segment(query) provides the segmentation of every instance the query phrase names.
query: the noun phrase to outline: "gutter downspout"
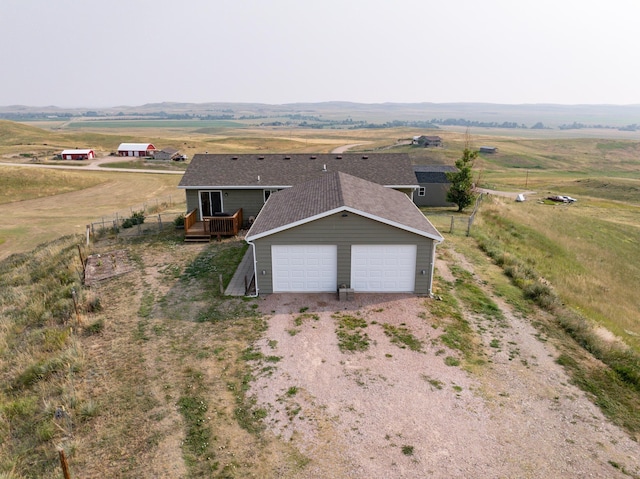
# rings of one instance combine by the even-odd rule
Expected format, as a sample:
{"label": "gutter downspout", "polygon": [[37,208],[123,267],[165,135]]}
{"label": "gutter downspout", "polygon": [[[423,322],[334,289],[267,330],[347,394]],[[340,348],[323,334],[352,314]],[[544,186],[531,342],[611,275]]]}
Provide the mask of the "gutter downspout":
{"label": "gutter downspout", "polygon": [[440,244],[444,241],[444,237],[442,240],[438,241],[433,240],[432,250],[431,267],[430,278],[430,282],[428,290],[428,296],[433,297],[432,287],[433,283],[433,275],[435,270],[436,250],[436,245]]}
{"label": "gutter downspout", "polygon": [[257,267],[257,263],[255,245],[253,242],[245,240],[252,248],[253,252],[254,264],[254,275],[255,289],[255,293],[256,294],[247,296],[248,297],[258,297],[259,293],[258,282]]}

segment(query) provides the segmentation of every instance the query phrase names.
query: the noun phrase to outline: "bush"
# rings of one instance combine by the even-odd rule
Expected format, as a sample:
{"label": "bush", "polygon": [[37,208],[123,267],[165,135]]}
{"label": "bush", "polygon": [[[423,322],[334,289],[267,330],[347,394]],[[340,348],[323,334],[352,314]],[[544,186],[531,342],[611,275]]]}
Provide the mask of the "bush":
{"label": "bush", "polygon": [[131,217],[128,218],[123,221],[122,226],[124,228],[130,228],[136,225],[143,224],[145,219],[144,213],[143,211],[139,211],[137,212],[133,212]]}
{"label": "bush", "polygon": [[175,218],[173,222],[174,226],[179,228],[180,227],[184,227],[185,221],[185,215],[183,214],[181,214]]}

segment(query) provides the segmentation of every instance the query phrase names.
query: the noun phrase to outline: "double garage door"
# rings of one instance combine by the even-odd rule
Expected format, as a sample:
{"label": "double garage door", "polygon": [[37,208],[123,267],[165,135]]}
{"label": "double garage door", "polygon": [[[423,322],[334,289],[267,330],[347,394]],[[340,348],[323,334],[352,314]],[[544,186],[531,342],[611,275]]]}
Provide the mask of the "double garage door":
{"label": "double garage door", "polygon": [[[337,292],[337,245],[272,245],[273,292]],[[351,245],[351,287],[357,292],[413,292],[415,287],[416,257],[417,245]]]}

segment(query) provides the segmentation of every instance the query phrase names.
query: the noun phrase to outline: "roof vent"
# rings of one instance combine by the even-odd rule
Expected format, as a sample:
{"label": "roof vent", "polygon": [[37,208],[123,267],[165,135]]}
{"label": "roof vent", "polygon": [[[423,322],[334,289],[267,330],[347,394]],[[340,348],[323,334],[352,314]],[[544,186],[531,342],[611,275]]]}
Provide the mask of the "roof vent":
{"label": "roof vent", "polygon": [[321,171],[326,172],[327,170],[326,164],[323,164],[323,170]]}
{"label": "roof vent", "polygon": [[336,159],[342,159],[342,157],[343,156],[340,155],[336,156]]}
{"label": "roof vent", "polygon": [[314,155],[309,157],[311,158],[309,159],[313,159],[312,160],[317,158],[318,157]]}
{"label": "roof vent", "polygon": [[367,155],[363,155],[362,158],[363,159],[368,159],[368,156]]}
{"label": "roof vent", "polygon": [[257,176],[257,181],[260,182],[261,180],[260,175]]}
{"label": "roof vent", "polygon": [[234,156],[230,159],[234,160],[238,160],[238,157],[236,156]]}
{"label": "roof vent", "polygon": [[265,157],[264,156],[260,156],[259,155],[258,160],[264,160]]}
{"label": "roof vent", "polygon": [[289,160],[292,158],[289,156],[285,156],[284,158],[285,160]]}

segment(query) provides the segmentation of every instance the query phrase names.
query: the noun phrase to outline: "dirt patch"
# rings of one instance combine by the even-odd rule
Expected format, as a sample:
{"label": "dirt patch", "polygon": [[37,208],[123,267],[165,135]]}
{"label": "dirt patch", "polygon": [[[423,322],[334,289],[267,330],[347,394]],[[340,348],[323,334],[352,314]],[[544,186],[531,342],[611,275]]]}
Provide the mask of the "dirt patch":
{"label": "dirt patch", "polygon": [[[437,339],[443,332],[430,315],[430,299],[399,295],[357,295],[354,302],[338,302],[334,295],[279,295],[265,297],[259,307],[268,317],[268,331],[256,346],[272,362],[255,364],[257,378],[250,389],[259,406],[267,411],[266,423],[270,431],[296,447],[311,460],[299,477],[402,478],[429,477],[602,477],[627,477],[640,472],[640,448],[622,431],[609,423],[582,391],[572,385],[562,368],[554,362],[556,352],[525,319],[514,314],[506,304],[500,303],[506,318],[498,324],[488,324],[480,317],[468,317],[484,343],[486,363],[473,373],[447,364],[445,358],[456,355]],[[336,313],[363,318],[370,347],[364,351],[352,353],[340,351]],[[407,329],[422,346],[416,351],[395,342],[386,334],[384,324]]]}
{"label": "dirt patch", "polygon": [[91,286],[99,282],[113,277],[122,275],[130,272],[134,269],[131,263],[128,255],[125,250],[116,250],[110,252],[92,255],[86,259],[85,270],[85,284]]}

